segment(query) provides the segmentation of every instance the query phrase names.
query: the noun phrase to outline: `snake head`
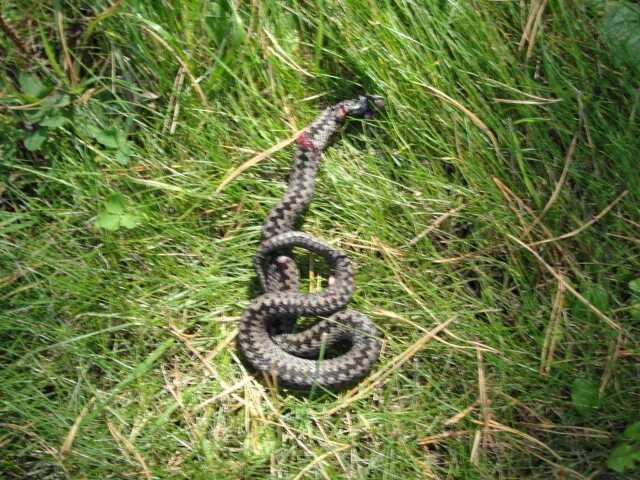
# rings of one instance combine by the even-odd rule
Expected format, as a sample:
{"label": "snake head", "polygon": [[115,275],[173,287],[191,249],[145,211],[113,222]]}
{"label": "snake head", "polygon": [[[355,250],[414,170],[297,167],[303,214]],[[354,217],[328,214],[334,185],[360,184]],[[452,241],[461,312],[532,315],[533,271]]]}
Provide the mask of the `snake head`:
{"label": "snake head", "polygon": [[343,103],[341,106],[345,116],[356,118],[364,118],[366,119],[374,117],[377,113],[380,110],[385,107],[385,102],[381,96],[370,94],[359,97],[358,100],[354,100]]}

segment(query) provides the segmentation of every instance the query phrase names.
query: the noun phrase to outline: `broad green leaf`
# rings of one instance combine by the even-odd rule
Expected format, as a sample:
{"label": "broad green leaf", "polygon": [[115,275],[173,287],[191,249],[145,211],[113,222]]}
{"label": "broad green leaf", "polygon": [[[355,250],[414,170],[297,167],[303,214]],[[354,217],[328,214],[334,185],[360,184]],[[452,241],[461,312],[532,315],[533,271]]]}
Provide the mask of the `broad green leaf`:
{"label": "broad green leaf", "polygon": [[116,153],[116,161],[122,165],[125,166],[129,164],[129,159],[131,152],[131,142],[125,141],[118,149]]}
{"label": "broad green leaf", "polygon": [[629,0],[607,0],[595,2],[600,9],[601,13],[598,24],[598,29],[617,59],[622,62],[625,62],[636,69],[640,69],[640,6]]}
{"label": "broad green leaf", "polygon": [[110,213],[105,211],[99,214],[96,220],[96,225],[107,230],[114,231],[118,230],[120,223],[120,215]]}
{"label": "broad green leaf", "polygon": [[58,128],[69,122],[69,119],[61,115],[56,115],[58,116],[49,117],[39,123],[43,126],[51,128]]}
{"label": "broad green leaf", "polygon": [[39,123],[43,121],[47,117],[51,110],[44,108],[35,109],[30,111],[25,111],[24,116],[25,120],[31,123]]}
{"label": "broad green leaf", "polygon": [[636,440],[640,440],[640,421],[638,421],[628,426],[625,430],[623,435],[627,438]]}
{"label": "broad green leaf", "polygon": [[594,408],[596,408],[598,404],[598,388],[594,383],[586,379],[578,378],[572,383],[571,399],[574,406],[582,416],[587,416],[591,414]]}
{"label": "broad green leaf", "polygon": [[122,214],[125,209],[125,201],[123,197],[120,193],[115,192],[109,195],[105,200],[104,204],[107,211],[112,214]]}
{"label": "broad green leaf", "polygon": [[631,470],[635,469],[635,462],[640,460],[640,444],[632,445],[634,444],[624,444],[616,446],[610,453],[607,462],[608,467],[619,473],[624,473],[627,469]]}
{"label": "broad green leaf", "polygon": [[139,218],[134,215],[130,214],[123,214],[120,218],[120,225],[128,229],[130,229],[135,228],[138,224],[138,219]]}
{"label": "broad green leaf", "polygon": [[640,277],[639,279],[635,279],[629,282],[628,286],[633,292],[640,293]]}
{"label": "broad green leaf", "polygon": [[99,132],[100,128],[92,122],[90,118],[85,115],[80,114],[76,114],[74,125],[77,131],[81,137],[91,137],[95,139]]}
{"label": "broad green leaf", "polygon": [[99,130],[95,133],[95,139],[101,144],[109,148],[117,149],[119,145],[117,138],[117,133],[116,129],[112,128],[111,129]]}
{"label": "broad green leaf", "polygon": [[121,149],[119,149],[116,153],[116,160],[119,164],[123,166],[127,166],[129,163],[129,154],[125,151]]}
{"label": "broad green leaf", "polygon": [[[605,313],[609,305],[609,299],[608,292],[600,286],[594,285],[584,292],[583,295],[587,301],[593,305],[601,311]],[[596,315],[586,305],[581,302],[576,302],[573,306],[572,313],[575,318],[579,320],[590,322],[596,321],[597,319]]]}
{"label": "broad green leaf", "polygon": [[49,96],[42,101],[42,106],[49,108],[54,108],[58,109],[68,105],[71,103],[71,97],[67,94],[56,93]]}
{"label": "broad green leaf", "polygon": [[126,135],[123,131],[119,130],[116,130],[116,140],[120,148],[124,146],[126,142]]}
{"label": "broad green leaf", "polygon": [[20,73],[18,79],[22,92],[26,95],[30,97],[41,98],[45,96],[48,90],[38,77],[32,74]]}
{"label": "broad green leaf", "polygon": [[31,132],[25,137],[23,141],[26,148],[30,151],[35,151],[40,148],[47,138],[47,128],[39,128],[36,130]]}

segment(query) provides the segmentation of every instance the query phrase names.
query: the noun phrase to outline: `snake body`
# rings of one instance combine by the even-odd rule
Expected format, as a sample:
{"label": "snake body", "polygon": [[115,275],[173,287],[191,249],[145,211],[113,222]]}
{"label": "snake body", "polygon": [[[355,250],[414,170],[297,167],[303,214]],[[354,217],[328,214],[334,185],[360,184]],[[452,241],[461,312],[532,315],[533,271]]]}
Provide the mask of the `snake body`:
{"label": "snake body", "polygon": [[[261,243],[254,260],[254,267],[265,293],[248,304],[239,324],[238,346],[244,357],[252,367],[274,378],[280,384],[306,389],[316,385],[329,389],[338,389],[356,382],[370,371],[379,356],[380,344],[376,327],[366,315],[345,308],[354,291],[354,281],[351,263],[345,254],[308,234],[295,230],[295,223],[308,207],[315,188],[316,177],[322,154],[335,138],[347,118],[370,118],[385,104],[379,96],[369,95],[353,100],[344,101],[324,110],[306,129],[298,140],[298,148],[294,157],[287,190],[277,205],[270,211],[263,225]],[[315,293],[299,292],[299,272],[292,256],[296,246],[325,259],[331,270],[327,288]],[[301,316],[325,318],[306,330],[295,332],[296,322]]]}

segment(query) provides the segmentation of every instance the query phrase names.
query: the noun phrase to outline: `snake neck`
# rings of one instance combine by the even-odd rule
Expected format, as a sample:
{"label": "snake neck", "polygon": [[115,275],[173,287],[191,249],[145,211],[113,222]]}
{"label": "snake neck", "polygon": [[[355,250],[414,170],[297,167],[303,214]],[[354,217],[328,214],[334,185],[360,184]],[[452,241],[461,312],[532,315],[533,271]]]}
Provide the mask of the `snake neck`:
{"label": "snake neck", "polygon": [[269,213],[263,226],[262,243],[275,236],[288,231],[294,230],[296,221],[306,210],[312,198],[318,169],[322,153],[335,139],[338,133],[348,117],[359,118],[370,118],[375,114],[376,110],[383,107],[384,103],[380,97],[373,95],[367,95],[354,100],[348,100],[327,108],[312,122],[298,140],[299,146],[293,161],[288,188],[281,200]]}
{"label": "snake neck", "polygon": [[287,190],[282,198],[268,215],[263,226],[262,243],[277,235],[293,230],[298,219],[306,210],[312,198],[315,187],[315,183],[321,155],[321,151],[313,149],[300,148],[296,153],[292,167]]}

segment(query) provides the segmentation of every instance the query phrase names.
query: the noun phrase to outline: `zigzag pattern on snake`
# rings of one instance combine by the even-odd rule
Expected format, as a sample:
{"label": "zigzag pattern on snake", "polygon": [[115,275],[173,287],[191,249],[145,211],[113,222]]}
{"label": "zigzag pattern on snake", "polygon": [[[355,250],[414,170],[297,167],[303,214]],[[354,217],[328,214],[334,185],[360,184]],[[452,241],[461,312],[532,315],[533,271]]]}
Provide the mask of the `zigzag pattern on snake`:
{"label": "zigzag pattern on snake", "polygon": [[[270,211],[263,225],[261,244],[254,259],[254,265],[264,292],[250,303],[242,316],[239,327],[238,346],[244,357],[252,367],[275,378],[277,383],[300,388],[310,388],[313,384],[329,389],[338,389],[356,382],[369,372],[379,357],[380,345],[377,328],[366,315],[345,308],[354,291],[354,281],[351,263],[343,252],[303,232],[295,231],[295,223],[307,208],[314,192],[316,177],[322,154],[335,138],[348,117],[355,118],[370,118],[384,105],[384,101],[376,95],[367,95],[354,100],[345,101],[326,109],[307,128],[298,140],[298,148],[294,157],[287,190],[277,205]],[[302,248],[325,259],[331,270],[327,288],[320,292],[306,293],[299,292],[299,272],[292,256],[294,247]],[[296,320],[302,316],[327,317],[305,330],[295,333]]]}

